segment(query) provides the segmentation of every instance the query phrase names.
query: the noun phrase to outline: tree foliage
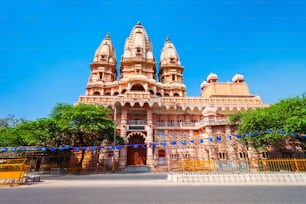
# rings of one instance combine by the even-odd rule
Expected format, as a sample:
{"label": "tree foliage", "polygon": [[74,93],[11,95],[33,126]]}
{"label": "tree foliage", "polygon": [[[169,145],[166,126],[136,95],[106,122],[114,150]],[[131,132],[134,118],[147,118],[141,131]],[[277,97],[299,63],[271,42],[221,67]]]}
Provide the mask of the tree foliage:
{"label": "tree foliage", "polygon": [[57,136],[54,141],[58,144],[53,145],[58,145],[63,143],[69,145],[100,145],[102,140],[107,140],[111,141],[113,137],[114,127],[112,120],[107,117],[109,112],[109,111],[101,106],[89,105],[85,104],[81,104],[74,106],[67,104],[57,104],[53,110],[51,114],[51,119],[55,122],[56,128],[52,131],[58,131],[56,134]]}
{"label": "tree foliage", "polygon": [[57,147],[66,145],[75,146],[83,146],[100,145],[103,140],[113,141],[114,125],[112,120],[108,118],[109,110],[101,106],[94,105],[80,104],[76,106],[73,106],[69,104],[57,104],[53,109],[49,117],[38,119],[34,121],[26,121],[22,119],[17,119],[12,115],[10,115],[6,118],[0,120],[0,146],[27,146],[29,145],[34,146]]}
{"label": "tree foliage", "polygon": [[[306,133],[306,98],[304,94],[300,97],[290,98],[281,100],[281,101],[266,108],[259,108],[254,110],[250,110],[244,113],[240,112],[230,116],[230,123],[238,125],[238,133],[243,134],[242,142],[247,143],[251,142],[258,149],[263,149],[268,145],[272,143],[274,144],[281,143],[290,136],[298,136]],[[298,139],[303,140],[303,137],[297,137]]]}

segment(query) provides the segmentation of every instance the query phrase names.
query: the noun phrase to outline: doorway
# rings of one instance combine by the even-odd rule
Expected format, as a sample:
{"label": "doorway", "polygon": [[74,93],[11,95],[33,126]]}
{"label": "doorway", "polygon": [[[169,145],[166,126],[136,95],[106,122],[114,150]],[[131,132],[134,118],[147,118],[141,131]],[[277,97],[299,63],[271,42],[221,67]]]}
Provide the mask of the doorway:
{"label": "doorway", "polygon": [[146,165],[146,147],[144,144],[144,140],[143,136],[138,133],[135,134],[131,136],[133,137],[130,138],[128,147],[127,152],[127,165],[136,165],[140,166],[142,165]]}

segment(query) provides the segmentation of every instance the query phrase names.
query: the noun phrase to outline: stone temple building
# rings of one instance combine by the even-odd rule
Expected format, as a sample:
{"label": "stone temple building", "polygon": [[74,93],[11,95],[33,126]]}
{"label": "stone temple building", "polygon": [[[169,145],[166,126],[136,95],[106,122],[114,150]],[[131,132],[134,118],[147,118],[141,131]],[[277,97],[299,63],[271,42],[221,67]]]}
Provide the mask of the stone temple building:
{"label": "stone temple building", "polygon": [[[126,40],[121,58],[119,71],[117,67],[117,60],[116,53],[109,34],[104,38],[94,54],[93,61],[90,65],[90,72],[85,95],[81,95],[77,103],[97,104],[112,109],[117,133],[123,137],[127,145],[121,148],[119,157],[121,169],[129,165],[146,165],[151,167],[160,168],[181,159],[189,159],[194,158],[206,160],[243,160],[258,157],[253,151],[240,144],[235,134],[236,128],[228,124],[228,116],[236,112],[265,106],[259,97],[250,93],[242,74],[233,74],[232,82],[219,82],[216,74],[210,73],[200,86],[199,93],[200,97],[187,97],[183,74],[184,68],[181,63],[179,55],[173,43],[167,37],[160,55],[160,61],[156,62],[153,53],[151,41],[144,27],[138,22],[133,28]],[[157,62],[159,67],[157,74]]]}

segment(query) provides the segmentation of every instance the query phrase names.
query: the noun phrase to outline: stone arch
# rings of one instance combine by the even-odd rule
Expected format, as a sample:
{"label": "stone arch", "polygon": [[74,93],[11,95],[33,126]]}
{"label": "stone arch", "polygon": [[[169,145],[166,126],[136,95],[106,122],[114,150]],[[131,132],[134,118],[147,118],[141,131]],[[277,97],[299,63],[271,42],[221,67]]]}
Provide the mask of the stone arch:
{"label": "stone arch", "polygon": [[140,84],[134,84],[131,89],[131,91],[144,92],[145,91],[144,87]]}
{"label": "stone arch", "polygon": [[98,96],[101,95],[99,91],[95,91],[93,94],[94,96]]}
{"label": "stone arch", "polygon": [[146,165],[146,149],[145,142],[146,136],[144,133],[140,132],[132,132],[127,135],[128,145],[129,143],[127,150],[127,165]]}
{"label": "stone arch", "polygon": [[127,135],[127,139],[129,142],[131,138],[135,136],[140,136],[145,140],[146,139],[146,135],[144,133],[140,132],[132,132]]}

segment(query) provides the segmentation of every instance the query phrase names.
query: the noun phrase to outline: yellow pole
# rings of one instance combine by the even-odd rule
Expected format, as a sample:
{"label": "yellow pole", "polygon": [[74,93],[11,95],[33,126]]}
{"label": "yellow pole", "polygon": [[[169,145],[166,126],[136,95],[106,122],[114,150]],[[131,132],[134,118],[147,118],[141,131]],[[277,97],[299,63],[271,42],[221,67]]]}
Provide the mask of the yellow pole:
{"label": "yellow pole", "polygon": [[294,158],[294,162],[296,167],[296,171],[299,172],[299,168],[298,163],[296,159],[297,158]]}

